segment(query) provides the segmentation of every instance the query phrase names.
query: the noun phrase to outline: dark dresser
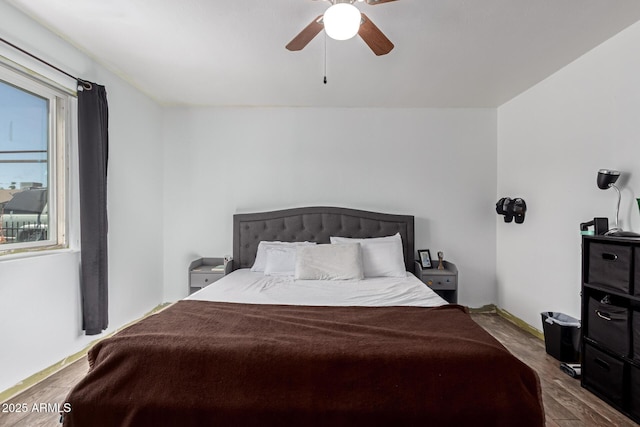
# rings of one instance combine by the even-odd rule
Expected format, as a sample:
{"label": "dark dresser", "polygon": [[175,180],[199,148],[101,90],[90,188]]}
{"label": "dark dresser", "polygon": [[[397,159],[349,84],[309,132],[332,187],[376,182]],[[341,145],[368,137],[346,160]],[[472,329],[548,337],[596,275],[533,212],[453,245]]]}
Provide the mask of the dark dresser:
{"label": "dark dresser", "polygon": [[637,422],[640,422],[640,239],[616,237],[592,236],[583,236],[582,247],[582,386],[589,390]]}

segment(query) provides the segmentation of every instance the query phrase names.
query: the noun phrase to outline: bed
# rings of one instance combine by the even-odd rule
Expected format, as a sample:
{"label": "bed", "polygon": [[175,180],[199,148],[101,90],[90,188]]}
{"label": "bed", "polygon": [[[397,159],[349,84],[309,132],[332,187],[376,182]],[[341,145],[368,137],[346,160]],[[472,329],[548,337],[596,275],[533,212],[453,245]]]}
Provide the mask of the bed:
{"label": "bed", "polygon": [[[155,314],[96,344],[89,352],[90,371],[66,397],[72,411],[63,415],[63,426],[252,426],[435,425],[543,426],[544,416],[539,381],[534,371],[516,358],[472,320],[464,307],[446,303],[411,274],[414,263],[414,217],[333,207],[308,207],[269,212],[234,215],[232,272],[219,281]],[[371,276],[373,269],[386,267],[391,256],[396,261],[387,278]],[[291,253],[296,253],[294,272],[289,274]],[[262,272],[257,266],[267,253],[267,261]],[[405,275],[396,274],[398,261]],[[393,248],[393,257],[384,251]]]}

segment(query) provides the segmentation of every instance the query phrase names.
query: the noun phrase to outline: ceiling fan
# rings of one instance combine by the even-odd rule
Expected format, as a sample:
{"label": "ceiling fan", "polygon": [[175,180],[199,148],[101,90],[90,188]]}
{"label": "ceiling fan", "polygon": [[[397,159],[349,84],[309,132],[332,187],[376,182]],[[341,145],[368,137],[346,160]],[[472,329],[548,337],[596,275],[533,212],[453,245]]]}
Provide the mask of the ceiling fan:
{"label": "ceiling fan", "polygon": [[328,1],[332,4],[323,15],[317,17],[285,46],[289,51],[298,51],[303,49],[318,33],[324,29],[328,36],[338,40],[346,40],[358,34],[377,56],[388,54],[395,46],[365,14],[360,12],[352,3],[365,2],[369,5],[376,5],[397,0],[322,0]]}

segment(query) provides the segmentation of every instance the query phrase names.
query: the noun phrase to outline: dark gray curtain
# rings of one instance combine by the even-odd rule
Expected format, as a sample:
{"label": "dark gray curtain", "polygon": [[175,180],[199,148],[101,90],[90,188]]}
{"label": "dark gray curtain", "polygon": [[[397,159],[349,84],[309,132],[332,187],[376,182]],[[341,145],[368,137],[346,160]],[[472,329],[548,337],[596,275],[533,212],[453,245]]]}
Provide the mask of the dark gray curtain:
{"label": "dark gray curtain", "polygon": [[78,92],[78,134],[81,234],[81,286],[83,325],[86,335],[100,334],[108,325],[108,301],[107,214],[107,176],[108,154],[108,107],[105,87],[85,81],[79,83],[83,90]]}

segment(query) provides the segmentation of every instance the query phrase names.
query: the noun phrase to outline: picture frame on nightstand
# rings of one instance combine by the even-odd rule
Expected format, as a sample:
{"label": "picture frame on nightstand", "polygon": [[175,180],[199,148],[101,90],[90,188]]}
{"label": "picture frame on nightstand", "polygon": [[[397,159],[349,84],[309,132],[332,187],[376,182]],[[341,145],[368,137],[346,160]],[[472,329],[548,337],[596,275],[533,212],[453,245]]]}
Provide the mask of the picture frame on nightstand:
{"label": "picture frame on nightstand", "polygon": [[429,249],[421,249],[423,250],[418,250],[418,254],[419,260],[421,267],[425,269],[430,268],[434,267],[433,266]]}

